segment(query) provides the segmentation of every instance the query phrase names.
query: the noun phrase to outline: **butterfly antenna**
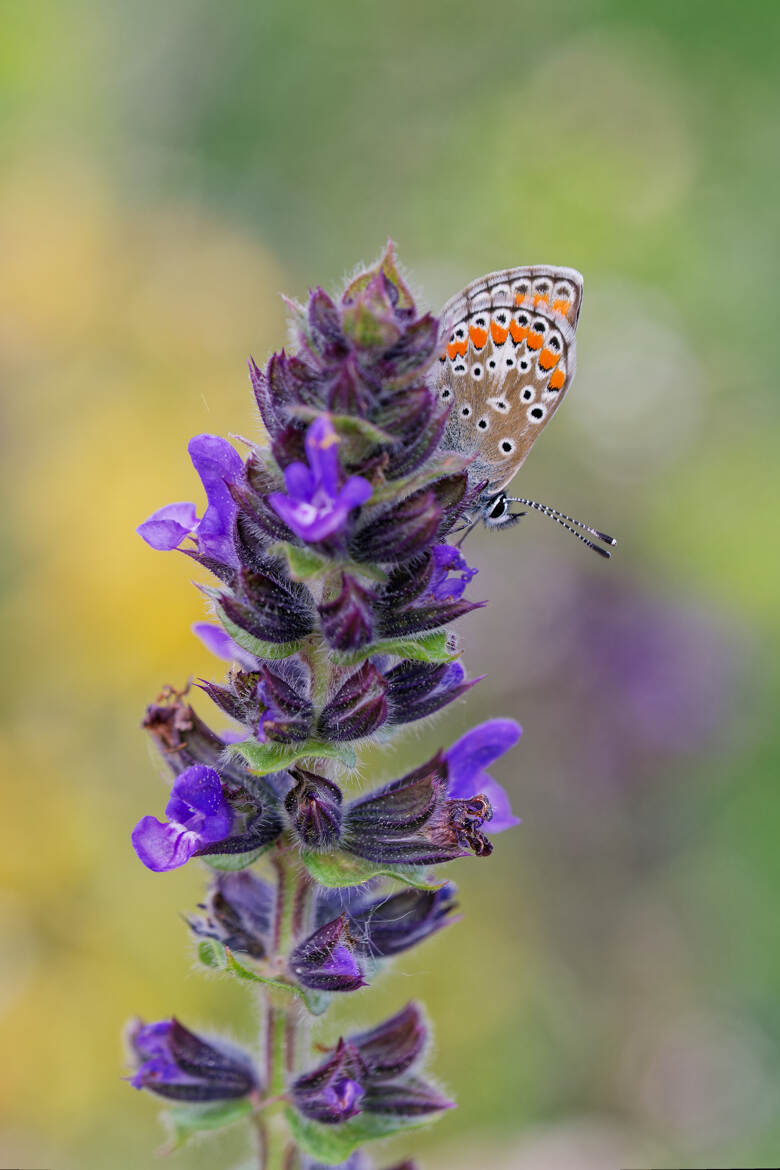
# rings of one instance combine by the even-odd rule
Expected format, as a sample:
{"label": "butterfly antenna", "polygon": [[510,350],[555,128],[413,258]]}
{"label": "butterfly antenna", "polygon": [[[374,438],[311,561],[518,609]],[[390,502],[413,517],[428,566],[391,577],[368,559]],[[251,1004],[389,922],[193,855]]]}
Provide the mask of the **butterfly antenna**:
{"label": "butterfly antenna", "polygon": [[608,559],[612,556],[609,551],[585,537],[581,532],[586,532],[600,541],[613,547],[617,545],[616,539],[547,505],[524,498],[513,498],[507,497],[507,502],[516,502],[539,512],[554,520],[588,547],[603,557]]}

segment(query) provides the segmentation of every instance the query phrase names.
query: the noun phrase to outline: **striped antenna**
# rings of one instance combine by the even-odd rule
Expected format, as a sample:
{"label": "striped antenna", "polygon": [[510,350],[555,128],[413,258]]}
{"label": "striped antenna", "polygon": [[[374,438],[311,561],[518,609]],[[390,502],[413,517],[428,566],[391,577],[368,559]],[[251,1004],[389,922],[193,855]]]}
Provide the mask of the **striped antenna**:
{"label": "striped antenna", "polygon": [[579,529],[586,532],[600,541],[612,547],[617,545],[616,539],[547,505],[524,498],[506,497],[508,503],[515,502],[537,511],[553,520],[575,536],[588,547],[603,557],[608,559],[612,556],[608,550],[588,539]]}

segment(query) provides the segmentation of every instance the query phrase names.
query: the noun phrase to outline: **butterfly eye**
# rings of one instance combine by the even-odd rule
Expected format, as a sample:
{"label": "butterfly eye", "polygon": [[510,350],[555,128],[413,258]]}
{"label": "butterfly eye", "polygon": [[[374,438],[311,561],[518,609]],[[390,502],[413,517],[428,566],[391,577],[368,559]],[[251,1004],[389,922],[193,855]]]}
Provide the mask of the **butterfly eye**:
{"label": "butterfly eye", "polygon": [[495,502],[489,513],[490,518],[494,520],[498,520],[506,513],[507,505],[505,497],[502,494]]}
{"label": "butterfly eye", "polygon": [[545,416],[546,412],[545,408],[537,405],[529,409],[528,414],[529,420],[535,423],[541,422]]}
{"label": "butterfly eye", "polygon": [[514,450],[515,445],[513,441],[506,439],[501,442],[500,447],[502,453],[507,454],[511,454]]}

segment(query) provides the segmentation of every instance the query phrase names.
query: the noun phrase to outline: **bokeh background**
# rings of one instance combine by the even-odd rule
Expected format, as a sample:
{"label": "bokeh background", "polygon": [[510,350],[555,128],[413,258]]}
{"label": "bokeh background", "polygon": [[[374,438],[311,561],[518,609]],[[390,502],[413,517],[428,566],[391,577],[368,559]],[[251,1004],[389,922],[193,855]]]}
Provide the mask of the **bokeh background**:
{"label": "bokeh background", "polygon": [[[494,712],[520,718],[526,735],[500,773],[525,824],[499,840],[494,859],[457,868],[465,920],[399,963],[377,990],[350,1005],[361,1024],[419,995],[437,1023],[436,1069],[461,1106],[428,1134],[386,1152],[420,1152],[428,1170],[592,1170],[615,1167],[773,1166],[780,1160],[778,641],[779,634],[777,246],[780,8],[775,2],[516,0],[492,8],[456,1],[176,0],[11,0],[0,40],[0,365],[2,412],[3,791],[0,908],[1,1165],[80,1170],[136,1170],[157,1165],[155,1103],[122,1083],[121,1024],[130,1013],[254,1030],[255,1010],[242,988],[197,976],[180,914],[196,902],[203,879],[196,869],[155,876],[139,867],[128,842],[132,823],[163,805],[164,791],[138,722],[162,684],[221,671],[189,631],[204,612],[186,558],[152,553],[133,530],[158,505],[198,493],[185,442],[200,430],[259,436],[243,362],[250,351],[261,361],[287,340],[281,291],[300,297],[317,282],[335,292],[356,261],[373,259],[391,234],[423,303],[434,309],[473,276],[507,265],[543,261],[578,267],[586,276],[576,387],[523,470],[518,487],[619,535],[617,557],[607,565],[536,515],[506,535],[474,535],[468,549],[487,608],[461,623],[467,665],[489,678],[451,715],[369,766],[385,778]],[[247,1154],[234,1134],[217,1159],[207,1146],[174,1156],[173,1167],[237,1166]]]}

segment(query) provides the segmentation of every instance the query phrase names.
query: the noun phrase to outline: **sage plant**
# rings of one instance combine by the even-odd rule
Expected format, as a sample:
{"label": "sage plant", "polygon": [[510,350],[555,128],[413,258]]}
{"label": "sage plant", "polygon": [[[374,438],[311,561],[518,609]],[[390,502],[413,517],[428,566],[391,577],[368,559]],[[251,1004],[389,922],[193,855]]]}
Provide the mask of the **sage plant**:
{"label": "sage plant", "polygon": [[361,747],[386,750],[397,733],[462,698],[478,680],[466,677],[452,623],[482,605],[464,596],[476,572],[448,539],[484,485],[469,479],[468,459],[440,447],[447,411],[426,380],[439,350],[439,322],[417,312],[389,247],[378,265],[352,280],[337,305],[318,288],[305,308],[294,305],[295,353],[274,353],[264,370],[250,362],[251,383],[267,439],[242,457],[230,442],[213,434],[194,437],[188,449],[208,499],[201,517],[192,502],[165,505],[138,528],[155,550],[180,550],[213,575],[214,585],[200,586],[216,621],[196,624],[195,631],[217,657],[229,663],[227,677],[198,684],[232,728],[219,734],[205,723],[182,692],[169,688],[147,709],[145,723],[173,780],[163,819],[143,816],[131,836],[138,858],[153,872],[167,872],[198,858],[211,877],[203,902],[187,919],[200,963],[258,993],[262,1006],[261,1044],[243,1050],[173,1018],[130,1026],[131,1084],[166,1099],[175,1140],[244,1120],[257,1132],[258,1165],[266,1170],[310,1170],[323,1165],[365,1169],[365,1144],[433,1120],[453,1105],[425,1070],[430,1025],[414,1001],[368,1030],[349,1032],[327,1049],[311,1041],[330,1002],[372,984],[388,961],[455,921],[456,889],[436,868],[469,855],[488,857],[494,848],[487,835],[516,825],[505,792],[485,769],[516,743],[521,729],[511,720],[491,718],[398,779],[375,786],[358,764]]}

